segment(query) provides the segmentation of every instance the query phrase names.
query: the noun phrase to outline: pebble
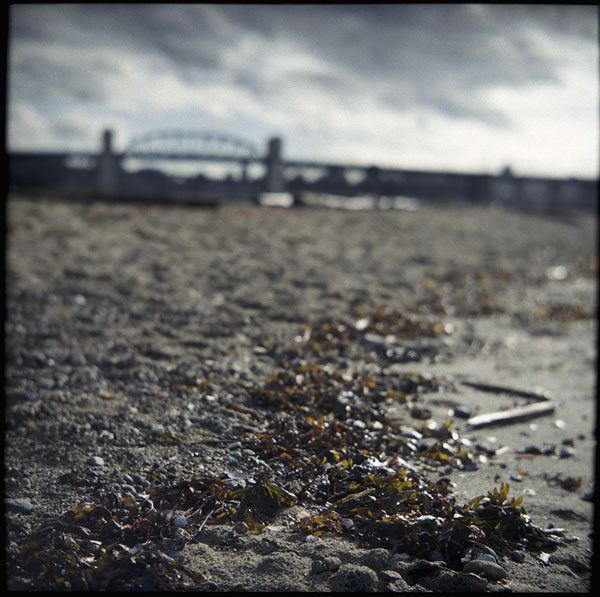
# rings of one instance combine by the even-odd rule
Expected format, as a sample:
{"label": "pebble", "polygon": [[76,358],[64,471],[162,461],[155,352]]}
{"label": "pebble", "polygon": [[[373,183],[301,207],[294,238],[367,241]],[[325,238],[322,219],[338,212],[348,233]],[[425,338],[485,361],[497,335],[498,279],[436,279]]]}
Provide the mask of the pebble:
{"label": "pebble", "polygon": [[137,496],[139,490],[129,484],[124,484],[122,485],[121,486],[121,490],[124,494],[128,493],[133,496]]}
{"label": "pebble", "polygon": [[466,419],[470,418],[472,415],[472,409],[465,406],[460,405],[456,405],[452,410],[452,416],[459,418]]}
{"label": "pebble", "polygon": [[560,451],[558,455],[560,459],[570,458],[571,457],[575,456],[577,452],[576,451],[575,449],[569,446],[564,446]]}
{"label": "pebble", "polygon": [[25,513],[29,513],[33,511],[34,505],[29,498],[7,498],[4,500],[5,508],[8,511]]}
{"label": "pebble", "polygon": [[525,559],[525,554],[521,551],[516,550],[511,553],[511,555],[512,559],[518,563],[522,563]]}
{"label": "pebble", "polygon": [[311,566],[311,573],[315,574],[319,574],[324,573],[326,569],[324,563],[320,560],[313,560]]}
{"label": "pebble", "polygon": [[499,564],[487,560],[477,559],[475,560],[471,560],[464,565],[463,572],[467,573],[471,572],[477,574],[485,574],[490,580],[495,581],[499,580],[507,576],[506,572]]}
{"label": "pebble", "polygon": [[51,378],[38,378],[37,382],[39,386],[45,389],[51,389],[55,387],[55,380]]}
{"label": "pebble", "polygon": [[104,466],[105,462],[103,458],[99,456],[93,456],[89,458],[88,457],[87,463],[88,465],[93,466]]}
{"label": "pebble", "polygon": [[188,522],[185,516],[179,515],[177,515],[173,517],[172,522],[173,525],[180,528],[185,528],[188,526]]}
{"label": "pebble", "polygon": [[326,569],[330,571],[337,571],[340,567],[342,563],[340,559],[334,556],[328,556],[323,559],[323,564]]}
{"label": "pebble", "polygon": [[137,473],[131,473],[130,477],[132,480],[132,482],[146,486],[149,484],[148,480],[143,476]]}

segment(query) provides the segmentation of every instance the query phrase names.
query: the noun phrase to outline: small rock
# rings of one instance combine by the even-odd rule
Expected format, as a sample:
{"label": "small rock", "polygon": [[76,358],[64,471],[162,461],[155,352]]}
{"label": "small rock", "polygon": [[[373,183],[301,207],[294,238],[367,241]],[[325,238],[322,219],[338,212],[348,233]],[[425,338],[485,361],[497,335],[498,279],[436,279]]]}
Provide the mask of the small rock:
{"label": "small rock", "polygon": [[104,466],[105,462],[103,458],[99,456],[93,456],[89,458],[88,457],[87,463],[88,465],[93,466]]}
{"label": "small rock", "polygon": [[466,573],[485,574],[490,580],[495,581],[499,580],[507,576],[506,571],[499,565],[490,561],[477,559],[475,560],[471,560],[464,565],[463,572]]}
{"label": "small rock", "polygon": [[341,564],[341,560],[334,556],[328,556],[323,559],[323,564],[327,570],[332,571],[336,571],[340,568]]}
{"label": "small rock", "polygon": [[311,573],[315,574],[319,574],[323,573],[326,569],[326,568],[324,564],[321,560],[313,560],[311,566]]}
{"label": "small rock", "polygon": [[455,405],[452,410],[452,416],[459,418],[466,419],[470,418],[472,415],[472,409],[465,406],[459,405]]}
{"label": "small rock", "polygon": [[569,446],[564,446],[560,451],[558,455],[560,459],[570,458],[571,457],[575,456],[577,452],[576,451],[575,449]]}
{"label": "small rock", "polygon": [[241,521],[237,523],[236,523],[234,527],[234,529],[238,534],[243,535],[248,533],[249,532],[249,528],[247,524],[245,522]]}
{"label": "small rock", "polygon": [[141,475],[137,473],[131,473],[130,477],[134,483],[141,484],[145,486],[149,483],[148,482],[146,478]]}
{"label": "small rock", "polygon": [[527,454],[538,455],[542,453],[542,450],[538,447],[534,445],[530,445],[526,447],[519,453]]}
{"label": "small rock", "polygon": [[14,512],[29,513],[33,511],[34,506],[30,499],[26,498],[6,498],[4,502],[6,510]]}
{"label": "small rock", "polygon": [[518,563],[522,563],[525,559],[525,554],[520,551],[516,550],[511,553],[511,555],[512,559]]}
{"label": "small rock", "polygon": [[137,490],[132,486],[128,484],[124,484],[121,486],[121,490],[123,493],[127,493],[133,496],[137,496],[138,494]]}
{"label": "small rock", "polygon": [[177,515],[173,517],[172,522],[174,526],[181,528],[185,528],[188,526],[188,522],[185,516],[179,515]]}
{"label": "small rock", "polygon": [[55,387],[55,380],[51,378],[38,378],[37,382],[39,386],[45,389],[51,389]]}

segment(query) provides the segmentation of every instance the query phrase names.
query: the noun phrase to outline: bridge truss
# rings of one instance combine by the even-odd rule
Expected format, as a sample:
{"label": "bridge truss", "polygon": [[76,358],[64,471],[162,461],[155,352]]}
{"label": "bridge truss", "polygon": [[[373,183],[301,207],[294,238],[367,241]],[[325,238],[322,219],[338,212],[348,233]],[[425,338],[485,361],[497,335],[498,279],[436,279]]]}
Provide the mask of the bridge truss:
{"label": "bridge truss", "polygon": [[134,158],[139,159],[199,160],[247,163],[251,162],[264,161],[264,157],[260,155],[255,145],[243,139],[237,137],[214,132],[198,131],[162,130],[143,135],[133,139],[127,149],[120,157],[124,159]]}

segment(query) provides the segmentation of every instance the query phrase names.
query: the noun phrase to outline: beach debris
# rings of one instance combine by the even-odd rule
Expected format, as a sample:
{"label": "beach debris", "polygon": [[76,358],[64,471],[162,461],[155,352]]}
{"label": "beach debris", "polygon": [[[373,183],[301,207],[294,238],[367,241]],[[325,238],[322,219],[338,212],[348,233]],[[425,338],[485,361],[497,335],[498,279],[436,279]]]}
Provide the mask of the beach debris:
{"label": "beach debris", "polygon": [[121,499],[117,494],[109,493],[101,503],[83,502],[53,523],[32,531],[27,543],[20,547],[17,568],[23,576],[29,570],[42,586],[70,590],[181,590],[197,588],[200,583],[208,581],[203,575],[186,567],[179,552],[161,548],[156,540],[169,527],[169,522],[154,508],[144,510],[143,504],[132,499]]}
{"label": "beach debris", "polygon": [[498,424],[505,424],[519,422],[530,418],[548,415],[553,413],[555,409],[554,403],[550,401],[544,401],[510,409],[489,413],[474,416],[467,420],[467,424],[471,427],[476,428]]}
{"label": "beach debris", "polygon": [[482,414],[471,417],[467,420],[467,424],[473,428],[478,428],[486,426],[519,422],[533,418],[548,415],[554,413],[555,409],[555,404],[550,399],[550,394],[543,390],[535,391],[523,390],[480,382],[474,382],[461,380],[460,384],[485,392],[497,393],[528,398],[535,401],[526,405],[504,410]]}
{"label": "beach debris", "polygon": [[595,315],[595,311],[584,305],[561,303],[538,307],[534,313],[536,319],[546,321],[555,321],[567,323],[583,319],[591,318]]}
{"label": "beach debris", "polygon": [[478,390],[486,392],[499,393],[533,399],[536,400],[548,400],[551,394],[540,388],[536,388],[535,391],[531,390],[522,390],[509,387],[485,383],[483,382],[473,382],[465,380],[461,380],[460,383]]}
{"label": "beach debris", "polygon": [[438,315],[465,317],[478,317],[505,312],[505,307],[496,301],[498,287],[510,281],[513,275],[504,269],[484,270],[474,268],[462,270],[453,269],[439,275],[429,275],[423,279],[422,284],[425,295],[410,308],[419,312],[432,312]]}
{"label": "beach debris", "polygon": [[399,362],[418,361],[424,356],[434,357],[443,347],[442,340],[453,333],[453,326],[429,318],[410,316],[381,304],[375,303],[370,310],[359,309],[354,312],[352,318],[336,317],[324,317],[311,324],[304,324],[302,332],[296,338],[296,348],[304,352],[309,351],[308,357],[320,356],[320,361],[330,356],[342,356],[348,358],[374,360],[382,359]]}
{"label": "beach debris", "polygon": [[[459,506],[447,475],[450,469],[475,470],[486,450],[458,434],[450,421],[436,422],[419,402],[426,395],[455,385],[448,379],[414,371],[389,375],[371,359],[363,341],[368,333],[399,338],[436,338],[447,331],[436,322],[410,319],[397,312],[379,306],[372,312],[357,312],[350,318],[327,318],[306,326],[292,356],[274,343],[262,345],[279,358],[277,372],[259,383],[238,381],[238,388],[247,403],[227,402],[226,413],[256,424],[228,427],[217,439],[195,439],[163,429],[149,430],[153,440],[167,447],[187,449],[189,445],[213,442],[236,452],[235,470],[225,470],[217,475],[205,473],[175,482],[157,472],[146,472],[142,491],[99,489],[101,499],[83,502],[57,520],[31,532],[24,544],[10,554],[11,576],[30,579],[37,586],[75,590],[201,590],[215,585],[209,578],[186,567],[180,549],[206,534],[208,525],[230,525],[232,533],[263,533],[276,512],[296,506],[303,510],[287,528],[304,536],[307,543],[318,543],[325,534],[339,535],[369,547],[398,551],[434,567],[446,566],[460,572],[468,559],[497,565],[499,558],[520,550],[552,551],[569,540],[562,532],[542,530],[533,525],[523,506],[523,497],[508,498],[508,483]],[[209,396],[219,393],[208,383],[173,374],[169,378],[171,392],[186,395],[188,386]],[[355,358],[361,365],[339,370],[328,361],[327,356]],[[351,583],[355,582],[336,561],[322,559],[322,566]],[[502,579],[500,571],[489,564],[470,564],[489,578]],[[203,402],[222,411],[225,398]],[[65,482],[75,482],[80,475],[74,471],[65,477]],[[390,417],[390,408],[406,417]],[[427,479],[430,472],[436,473],[437,483]],[[536,404],[548,406],[545,394]],[[133,472],[125,481],[136,481]]]}
{"label": "beach debris", "polygon": [[549,486],[558,486],[568,491],[576,491],[582,488],[584,482],[582,476],[576,477],[563,477],[562,473],[558,473],[552,476],[545,475],[546,480]]}
{"label": "beach debris", "polygon": [[537,559],[541,562],[546,566],[550,564],[551,554],[546,552],[542,552],[536,555]]}

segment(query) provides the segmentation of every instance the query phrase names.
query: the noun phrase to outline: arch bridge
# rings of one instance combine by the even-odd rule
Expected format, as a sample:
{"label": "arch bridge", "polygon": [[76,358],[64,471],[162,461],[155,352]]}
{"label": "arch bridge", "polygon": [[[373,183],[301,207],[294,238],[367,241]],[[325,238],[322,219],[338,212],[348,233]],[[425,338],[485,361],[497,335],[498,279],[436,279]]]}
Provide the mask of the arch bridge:
{"label": "arch bridge", "polygon": [[265,157],[260,155],[255,145],[241,138],[210,131],[159,130],[134,138],[119,158],[186,160],[201,160],[244,163],[260,161],[264,161]]}
{"label": "arch bridge", "polygon": [[280,155],[280,138],[270,138],[266,153],[261,156],[255,145],[236,136],[209,131],[179,130],[161,130],[149,133],[133,139],[123,153],[115,153],[112,147],[112,131],[108,129],[103,132],[101,153],[98,160],[98,190],[105,195],[115,195],[118,191],[118,176],[119,164],[129,159],[201,161],[211,161],[237,163],[242,166],[242,178],[246,180],[246,168],[251,163],[263,163],[266,168],[266,177],[265,188],[271,191],[280,191],[283,187],[282,163]]}

